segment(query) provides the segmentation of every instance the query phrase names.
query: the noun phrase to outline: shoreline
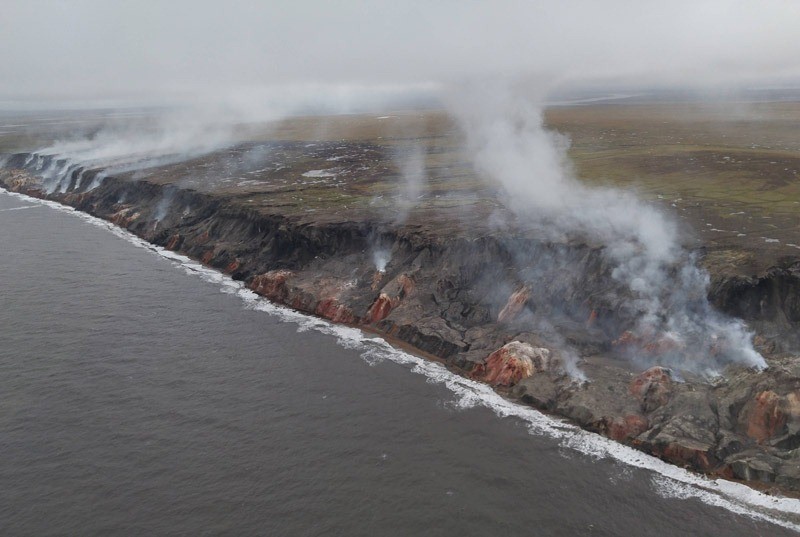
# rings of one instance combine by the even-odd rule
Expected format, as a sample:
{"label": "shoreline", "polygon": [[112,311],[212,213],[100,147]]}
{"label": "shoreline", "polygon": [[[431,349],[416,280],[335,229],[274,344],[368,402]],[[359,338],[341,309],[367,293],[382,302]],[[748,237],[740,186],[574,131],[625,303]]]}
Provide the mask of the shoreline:
{"label": "shoreline", "polygon": [[[660,477],[674,481],[673,487],[692,487],[693,491],[682,490],[682,494],[731,511],[800,531],[800,504],[794,496],[776,497],[745,483],[727,479],[714,479],[663,461],[657,458],[581,428],[558,417],[536,409],[501,391],[490,388],[488,384],[475,381],[450,367],[442,360],[434,356],[420,356],[420,352],[403,342],[361,326],[349,326],[316,316],[297,311],[259,296],[257,300],[266,301],[270,308],[262,311],[281,317],[284,321],[297,323],[307,329],[320,329],[314,319],[320,319],[332,329],[321,331],[338,338],[348,338],[335,327],[354,328],[360,333],[378,336],[386,345],[395,350],[394,355],[404,355],[409,358],[391,361],[400,364],[436,364],[463,381],[459,384],[480,386],[479,393],[491,392],[494,396],[480,402],[478,406],[485,406],[500,417],[517,417],[539,432],[554,438],[563,438],[563,446],[600,459],[608,457],[638,468],[650,470]],[[30,202],[43,203],[59,210],[66,210],[87,221],[105,228],[122,238],[188,269],[209,283],[220,284],[219,277],[208,277],[210,273],[228,278],[237,290],[237,294],[244,300],[243,292],[251,292],[243,283],[199,261],[180,254],[175,254],[136,235],[113,223],[57,201],[3,189],[3,193],[29,198]],[[454,391],[447,380],[412,367],[413,372],[427,376],[430,382],[447,384],[450,391]],[[789,519],[775,519],[775,512]],[[289,316],[275,312],[273,308],[287,312]],[[497,407],[497,398],[506,402]],[[531,419],[531,412],[541,417]],[[464,395],[455,390],[455,396]],[[467,407],[476,405],[472,401]]]}
{"label": "shoreline", "polygon": [[[7,173],[0,181],[9,191],[64,204],[125,229],[146,242],[174,251],[231,277],[273,303],[378,336],[392,346],[437,363],[465,378],[489,380],[498,396],[554,416],[675,465],[694,470],[701,475],[721,477],[750,485],[766,479],[756,474],[744,480],[733,465],[717,458],[706,448],[678,438],[671,443],[649,441],[643,437],[653,419],[637,409],[636,398],[626,396],[625,409],[613,401],[595,401],[601,382],[594,374],[611,369],[600,363],[592,364],[591,345],[582,363],[593,381],[588,386],[566,376],[557,356],[536,363],[527,376],[517,376],[520,365],[526,365],[526,356],[500,355],[493,371],[486,363],[509,343],[518,342],[526,349],[547,349],[541,339],[527,332],[476,334],[488,340],[482,347],[458,340],[451,327],[432,318],[427,324],[415,323],[409,314],[399,315],[419,294],[418,287],[426,282],[418,267],[431,259],[430,249],[441,247],[423,236],[422,244],[430,251],[420,263],[418,246],[406,244],[420,238],[396,232],[393,259],[386,272],[364,269],[352,285],[352,267],[365,264],[371,252],[358,251],[365,243],[348,225],[319,230],[287,230],[287,222],[275,217],[265,220],[288,234],[283,239],[299,238],[315,243],[309,254],[322,253],[328,263],[295,259],[297,244],[282,245],[285,258],[268,264],[254,255],[252,261],[230,253],[230,237],[214,240],[207,228],[200,233],[204,220],[223,228],[222,215],[236,223],[237,229],[230,233],[244,246],[242,223],[262,222],[257,215],[240,212],[211,195],[182,190],[172,192],[175,199],[185,195],[201,214],[193,224],[177,213],[181,206],[171,208],[167,217],[154,223],[143,213],[153,213],[164,194],[164,186],[143,182],[133,183],[108,177],[94,190],[81,190],[73,183],[64,193],[46,194],[31,173],[18,168],[21,174],[10,180]],[[796,497],[800,488],[794,481],[775,483],[774,479],[755,488]],[[647,385],[672,390],[662,408],[688,390],[667,378]],[[639,376],[616,369],[606,383],[617,387],[631,385]],[[120,191],[140,194],[138,202],[119,204]],[[313,269],[288,267],[287,256],[298,266],[311,263]],[[414,304],[413,316],[426,313],[419,303]],[[245,270],[244,265],[249,262],[258,266]],[[193,236],[185,230],[194,225]],[[345,260],[336,258],[345,250]],[[354,288],[363,292],[353,295]],[[393,261],[404,256],[404,262]]]}

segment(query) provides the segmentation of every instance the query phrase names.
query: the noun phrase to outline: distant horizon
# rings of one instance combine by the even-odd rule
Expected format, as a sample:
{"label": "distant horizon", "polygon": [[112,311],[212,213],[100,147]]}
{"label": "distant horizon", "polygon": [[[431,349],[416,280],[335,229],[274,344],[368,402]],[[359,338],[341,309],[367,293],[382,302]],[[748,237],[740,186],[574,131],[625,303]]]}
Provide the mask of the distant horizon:
{"label": "distant horizon", "polygon": [[567,89],[616,91],[688,89],[716,95],[745,88],[800,85],[800,41],[796,37],[796,21],[800,20],[800,4],[778,0],[732,2],[708,0],[639,4],[629,0],[540,2],[513,0],[501,3],[478,1],[403,2],[344,0],[335,3],[307,0],[292,3],[270,2],[187,0],[108,3],[97,0],[61,2],[11,0],[5,3],[0,26],[0,100],[73,101],[198,102],[205,104],[233,101],[246,109],[264,93],[276,95],[287,89],[305,99],[329,99],[326,88],[336,92],[335,101],[380,99],[435,86],[449,88],[505,82],[534,89],[539,97]]}
{"label": "distant horizon", "polygon": [[[656,88],[652,87],[631,87],[563,88],[553,91],[540,103],[545,107],[614,102],[621,105],[631,101],[644,102],[763,102],[800,100],[800,82],[793,84],[754,86],[744,86],[736,88],[716,88],[712,90],[703,90],[691,87]],[[8,97],[0,98],[0,114],[51,112],[67,112],[140,110],[144,111],[167,110],[196,106],[197,102],[183,101],[175,97],[112,96],[91,99],[63,96]],[[327,109],[324,103],[303,107],[287,115],[331,115],[366,114],[383,111],[422,110],[427,109],[442,110],[447,108],[437,91],[426,94],[419,92],[408,97],[400,93],[384,102],[379,100],[362,107],[355,105],[341,110]],[[215,102],[214,97],[208,96],[206,102]]]}

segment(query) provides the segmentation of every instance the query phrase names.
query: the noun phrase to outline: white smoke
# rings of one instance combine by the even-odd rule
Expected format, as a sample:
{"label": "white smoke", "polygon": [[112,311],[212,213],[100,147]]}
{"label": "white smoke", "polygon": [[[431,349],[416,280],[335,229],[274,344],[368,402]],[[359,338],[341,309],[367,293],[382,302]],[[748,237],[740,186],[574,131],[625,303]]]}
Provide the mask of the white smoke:
{"label": "white smoke", "polygon": [[638,199],[631,193],[609,188],[592,188],[579,181],[573,172],[567,156],[568,138],[544,128],[540,94],[531,94],[530,89],[509,84],[474,84],[455,93],[451,101],[451,108],[463,127],[476,168],[479,172],[501,183],[507,195],[506,203],[522,223],[534,224],[552,237],[577,236],[604,245],[603,254],[614,268],[611,276],[627,289],[638,320],[634,334],[644,342],[670,342],[670,352],[659,358],[683,369],[712,375],[731,362],[762,368],[767,367],[764,359],[752,347],[751,336],[741,322],[727,318],[713,310],[707,300],[708,276],[681,245],[676,223],[664,213]]}
{"label": "white smoke", "polygon": [[[415,141],[410,144],[402,144],[395,148],[391,154],[393,162],[399,173],[399,179],[391,208],[394,212],[392,224],[396,226],[402,226],[407,220],[412,210],[418,205],[427,185],[426,149],[419,141]],[[378,272],[385,273],[386,266],[391,259],[391,252],[379,238],[374,237],[370,238],[373,261]],[[401,138],[413,138],[416,134],[408,132],[398,132],[395,134]],[[373,202],[381,199],[376,197]]]}
{"label": "white smoke", "polygon": [[395,224],[401,224],[405,222],[413,208],[417,205],[427,183],[426,160],[426,150],[420,143],[415,143],[411,147],[396,151],[394,157],[395,164],[400,172],[401,178]]}
{"label": "white smoke", "polygon": [[166,217],[174,199],[176,192],[176,188],[169,187],[163,190],[164,192],[156,207],[154,215],[155,226]]}
{"label": "white smoke", "polygon": [[386,269],[388,263],[391,259],[391,253],[388,249],[384,248],[378,248],[373,250],[373,262],[378,272],[384,273]]}
{"label": "white smoke", "polygon": [[[54,143],[34,150],[36,158],[53,157],[46,168],[34,166],[44,177],[47,192],[66,191],[73,170],[77,168],[101,170],[87,187],[89,191],[98,187],[106,177],[121,173],[136,172],[180,162],[250,140],[254,131],[259,136],[263,136],[281,120],[292,116],[313,114],[332,115],[408,107],[435,98],[438,86],[434,84],[378,85],[339,84],[287,84],[272,86],[258,86],[233,88],[217,93],[200,94],[174,105],[111,111],[70,131],[60,133]],[[264,156],[262,148],[246,153],[244,159],[249,162]]]}

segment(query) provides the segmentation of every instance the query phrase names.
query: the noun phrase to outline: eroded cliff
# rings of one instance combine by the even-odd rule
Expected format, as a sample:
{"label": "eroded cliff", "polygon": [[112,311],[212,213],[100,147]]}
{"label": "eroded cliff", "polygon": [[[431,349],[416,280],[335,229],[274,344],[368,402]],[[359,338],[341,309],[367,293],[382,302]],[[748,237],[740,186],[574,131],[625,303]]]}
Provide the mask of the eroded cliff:
{"label": "eroded cliff", "polygon": [[[800,312],[800,262],[791,258],[756,274],[725,274],[712,272],[709,300],[724,312],[744,319],[757,329],[756,344],[770,366],[762,372],[738,366],[727,367],[724,376],[708,379],[659,366],[661,357],[675,351],[663,336],[642,340],[629,334],[637,320],[630,294],[616,281],[601,246],[573,239],[541,239],[533,231],[509,235],[485,232],[451,234],[412,224],[392,226],[359,218],[315,219],[253,209],[233,195],[197,191],[170,184],[113,176],[98,178],[101,171],[79,167],[64,170],[57,185],[47,184],[40,171],[60,164],[21,153],[8,158],[0,177],[4,189],[55,200],[112,222],[153,243],[191,257],[247,283],[257,293],[277,303],[336,322],[363,327],[402,342],[468,376],[491,384],[503,393],[674,463],[712,474],[776,484],[787,490],[800,490],[800,361],[789,351],[796,345]],[[386,259],[376,264],[376,252]]]}

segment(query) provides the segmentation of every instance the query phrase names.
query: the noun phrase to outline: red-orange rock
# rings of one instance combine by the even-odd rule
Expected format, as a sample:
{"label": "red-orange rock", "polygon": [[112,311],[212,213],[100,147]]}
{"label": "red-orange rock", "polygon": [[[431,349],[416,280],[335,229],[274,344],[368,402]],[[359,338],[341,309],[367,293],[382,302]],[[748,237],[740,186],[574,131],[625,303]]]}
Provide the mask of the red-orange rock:
{"label": "red-orange rock", "polygon": [[659,366],[655,366],[637,375],[631,382],[629,386],[629,392],[641,402],[643,411],[650,412],[666,404],[669,400],[672,393],[672,381],[671,374],[669,370]]}
{"label": "red-orange rock", "polygon": [[653,355],[662,355],[674,351],[680,350],[684,348],[683,343],[670,337],[662,336],[645,344],[644,349],[647,352]]}
{"label": "red-orange rock", "polygon": [[215,251],[213,247],[212,248],[203,253],[201,257],[200,256],[200,261],[205,264],[209,264],[214,257],[214,255]]}
{"label": "red-orange rock", "polygon": [[241,264],[239,259],[235,259],[227,265],[223,271],[229,274],[232,273],[237,270],[240,266]]}
{"label": "red-orange rock", "polygon": [[365,318],[365,322],[369,324],[377,322],[384,319],[390,314],[392,310],[398,306],[403,299],[414,291],[415,287],[413,280],[404,274],[400,274],[386,285],[367,311]]}
{"label": "red-orange rock", "polygon": [[376,271],[373,275],[371,287],[373,291],[377,291],[380,287],[380,284],[385,275],[385,273],[380,271]]}
{"label": "red-orange rock", "polygon": [[254,277],[249,286],[251,290],[273,301],[280,302],[284,302],[288,296],[288,290],[287,281],[295,274],[288,270],[274,270]]}
{"label": "red-orange rock", "polygon": [[393,307],[392,300],[388,295],[381,293],[377,299],[373,303],[367,311],[366,320],[368,324],[374,323],[384,319],[390,314]]}
{"label": "red-orange rock", "polygon": [[784,399],[784,405],[788,415],[790,423],[800,419],[800,391],[795,391],[788,394]]}
{"label": "red-orange rock", "polygon": [[530,297],[531,290],[529,286],[524,286],[513,292],[509,297],[506,304],[499,313],[497,318],[498,322],[509,322],[514,320],[520,313]]}
{"label": "red-orange rock", "polygon": [[[292,309],[308,313],[314,313],[319,301],[315,294],[307,291],[297,290],[295,288],[284,302],[289,305]],[[287,292],[289,291],[287,286]]]}
{"label": "red-orange rock", "polygon": [[402,298],[412,293],[415,288],[415,284],[411,278],[404,274],[400,274],[384,288],[384,292],[391,293],[393,289],[398,289],[395,293],[397,297]]}
{"label": "red-orange rock", "polygon": [[326,298],[319,302],[315,309],[315,314],[328,319],[334,322],[341,323],[354,324],[357,322],[357,318],[350,308],[340,303],[334,298]]}
{"label": "red-orange rock", "polygon": [[616,346],[625,346],[637,344],[640,339],[630,331],[625,331],[619,337],[611,343]]}
{"label": "red-orange rock", "polygon": [[180,234],[175,234],[170,237],[170,238],[165,247],[168,250],[175,250],[181,241],[182,238]]}
{"label": "red-orange rock", "polygon": [[618,347],[628,347],[655,356],[666,354],[673,351],[679,351],[684,349],[684,343],[667,334],[656,335],[651,337],[637,335],[630,331],[626,331],[621,334],[619,338],[613,341],[612,344]]}
{"label": "red-orange rock", "polygon": [[666,334],[647,336],[643,336],[635,334],[629,330],[625,330],[612,344],[618,347],[626,347],[655,356],[659,356],[665,354],[676,351],[683,351],[685,347],[684,343]]}
{"label": "red-orange rock", "polygon": [[598,316],[598,315],[597,311],[593,309],[594,310],[591,310],[590,314],[586,322],[587,327],[590,327],[594,325],[597,320]]}
{"label": "red-orange rock", "polygon": [[772,438],[781,434],[787,423],[787,414],[783,408],[781,398],[775,392],[767,390],[760,392],[750,404],[747,413],[747,422],[746,435],[755,440],[759,443],[763,443]]}
{"label": "red-orange rock", "polygon": [[717,467],[718,463],[710,452],[706,446],[699,444],[695,445],[692,441],[683,441],[681,442],[674,442],[659,446],[654,447],[653,454],[673,464],[684,466],[693,467],[706,472],[713,470]]}
{"label": "red-orange rock", "polygon": [[535,373],[549,369],[550,363],[550,350],[543,348],[537,348],[525,343],[513,341],[508,343],[488,356],[484,364],[480,364],[473,369],[472,378],[486,382],[494,386],[513,386],[523,379],[529,377]]}
{"label": "red-orange rock", "polygon": [[633,414],[622,417],[617,417],[606,421],[607,436],[612,439],[620,442],[635,438],[644,432],[649,428],[648,420],[642,416]]}
{"label": "red-orange rock", "polygon": [[134,212],[133,206],[122,206],[124,207],[110,216],[110,221],[121,227],[127,227],[141,216],[139,212]]}

